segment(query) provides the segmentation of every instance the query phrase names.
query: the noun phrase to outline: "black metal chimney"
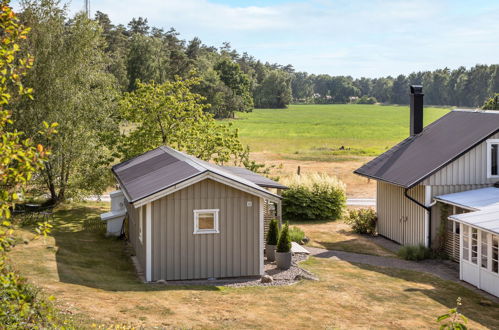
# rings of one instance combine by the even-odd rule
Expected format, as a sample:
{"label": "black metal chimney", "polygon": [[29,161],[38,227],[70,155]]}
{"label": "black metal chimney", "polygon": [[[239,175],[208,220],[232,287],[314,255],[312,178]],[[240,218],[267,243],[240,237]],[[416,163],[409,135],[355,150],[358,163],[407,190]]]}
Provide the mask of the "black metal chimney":
{"label": "black metal chimney", "polygon": [[423,131],[423,99],[424,95],[422,92],[422,85],[411,85],[410,88],[410,135],[413,136],[418,134]]}

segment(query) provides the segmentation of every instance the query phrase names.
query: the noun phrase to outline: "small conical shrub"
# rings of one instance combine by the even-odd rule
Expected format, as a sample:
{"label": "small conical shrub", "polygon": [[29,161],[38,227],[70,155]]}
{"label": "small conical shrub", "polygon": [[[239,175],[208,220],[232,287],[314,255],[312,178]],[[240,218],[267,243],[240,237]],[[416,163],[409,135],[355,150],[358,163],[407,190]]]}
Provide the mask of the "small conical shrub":
{"label": "small conical shrub", "polygon": [[289,225],[287,221],[286,223],[282,230],[281,230],[277,244],[276,251],[281,253],[290,252],[291,248],[291,241],[289,233]]}
{"label": "small conical shrub", "polygon": [[269,224],[269,227],[267,235],[267,239],[266,243],[269,245],[277,245],[279,233],[278,223],[276,219],[272,219]]}

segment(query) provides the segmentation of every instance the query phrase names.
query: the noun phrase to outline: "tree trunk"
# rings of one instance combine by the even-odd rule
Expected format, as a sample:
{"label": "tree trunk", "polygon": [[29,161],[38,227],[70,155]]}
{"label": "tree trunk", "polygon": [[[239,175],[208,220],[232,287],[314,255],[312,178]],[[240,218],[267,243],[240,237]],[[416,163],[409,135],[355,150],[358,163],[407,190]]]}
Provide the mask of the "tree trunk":
{"label": "tree trunk", "polygon": [[57,194],[53,176],[50,164],[49,162],[46,162],[45,165],[46,183],[50,193],[50,204],[56,204],[57,202]]}

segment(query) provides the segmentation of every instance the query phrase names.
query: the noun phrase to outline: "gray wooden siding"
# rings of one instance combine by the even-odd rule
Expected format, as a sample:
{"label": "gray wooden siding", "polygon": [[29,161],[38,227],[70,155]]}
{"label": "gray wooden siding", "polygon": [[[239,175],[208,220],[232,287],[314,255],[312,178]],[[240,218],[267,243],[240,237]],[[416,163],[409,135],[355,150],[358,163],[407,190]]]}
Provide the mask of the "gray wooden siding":
{"label": "gray wooden siding", "polygon": [[[129,241],[133,248],[138,261],[143,271],[145,272],[146,262],[145,254],[146,252],[146,242],[145,227],[146,223],[145,218],[145,211],[146,207],[141,207],[136,209],[134,206],[127,202],[126,207],[129,219]],[[138,233],[139,233],[139,212],[143,212],[143,218],[142,216],[143,225],[142,242],[140,241]]]}
{"label": "gray wooden siding", "polygon": [[[426,211],[421,207],[409,200],[404,195],[404,189],[397,186],[379,181],[377,181],[377,197],[378,233],[403,245],[416,245],[425,243],[425,217]],[[409,191],[409,195],[424,204],[425,200],[425,190],[424,186],[419,185]]]}
{"label": "gray wooden siding", "polygon": [[[484,141],[451,163],[429,177],[422,182],[423,185],[439,186],[442,185],[465,185],[488,184],[498,181],[497,178],[493,179],[487,179],[487,146],[486,141]],[[499,139],[499,133],[490,137],[490,139]]]}
{"label": "gray wooden siding", "polygon": [[[167,196],[152,202],[152,281],[163,280],[194,279],[217,277],[232,277],[252,275],[260,275],[260,241],[259,208],[260,198],[211,180],[207,179]],[[219,234],[193,234],[194,228],[194,209],[219,209]],[[252,206],[248,207],[246,202],[251,202]]]}

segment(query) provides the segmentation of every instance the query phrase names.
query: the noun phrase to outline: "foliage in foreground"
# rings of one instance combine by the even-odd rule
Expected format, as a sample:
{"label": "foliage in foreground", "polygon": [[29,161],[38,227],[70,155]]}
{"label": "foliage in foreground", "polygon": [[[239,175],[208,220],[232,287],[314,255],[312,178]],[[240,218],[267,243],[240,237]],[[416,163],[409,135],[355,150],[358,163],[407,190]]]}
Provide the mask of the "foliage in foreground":
{"label": "foliage in foreground", "polygon": [[283,217],[288,220],[308,221],[321,220],[335,220],[342,216],[346,201],[345,184],[335,177],[331,177],[325,174],[307,174],[305,175],[296,175],[283,181],[283,184],[291,188],[283,192]]}
{"label": "foliage in foreground", "polygon": [[283,253],[290,252],[291,248],[291,241],[289,233],[289,224],[287,221],[286,224],[285,224],[280,232],[279,237],[277,244],[276,251],[277,252]]}
{"label": "foliage in foreground", "polygon": [[371,208],[366,208],[364,209],[354,209],[348,211],[348,215],[345,219],[345,222],[351,226],[353,231],[360,234],[364,234],[375,235],[376,231],[377,215],[375,210]]}
{"label": "foliage in foreground", "polygon": [[305,234],[303,230],[298,227],[294,226],[289,228],[289,233],[291,241],[301,244],[301,243],[305,237]]}
{"label": "foliage in foreground", "polygon": [[[0,109],[0,184],[2,188],[0,195],[0,328],[24,328],[47,327],[51,325],[54,313],[51,307],[41,299],[39,299],[37,290],[26,282],[7,262],[7,252],[14,246],[15,240],[11,220],[11,209],[20,198],[23,187],[43,164],[49,154],[42,145],[34,146],[32,139],[23,139],[23,133],[13,130],[12,125],[11,112],[7,110],[10,99],[30,95],[31,89],[25,88],[21,82],[21,78],[31,66],[32,58],[28,55],[21,55],[19,41],[26,39],[29,30],[20,24],[17,17],[9,5],[9,1],[3,0],[0,4]],[[50,229],[50,225],[46,223],[40,223],[36,231],[45,236]],[[48,140],[49,133],[55,131],[55,125],[44,124],[47,130],[43,136]]]}
{"label": "foliage in foreground", "polygon": [[458,312],[458,308],[462,305],[461,298],[462,297],[458,297],[456,303],[456,307],[449,310],[449,312],[442,315],[437,318],[437,320],[440,324],[440,330],[466,330],[467,328],[466,323],[467,325],[468,320],[465,316]]}
{"label": "foliage in foreground", "polygon": [[277,245],[277,243],[279,235],[279,230],[278,223],[277,219],[272,219],[269,224],[269,227],[267,235],[266,243],[269,245]]}
{"label": "foliage in foreground", "polygon": [[433,256],[432,250],[428,248],[421,244],[420,245],[414,246],[404,246],[399,249],[397,253],[398,256],[406,260],[417,261],[428,259],[432,258]]}

